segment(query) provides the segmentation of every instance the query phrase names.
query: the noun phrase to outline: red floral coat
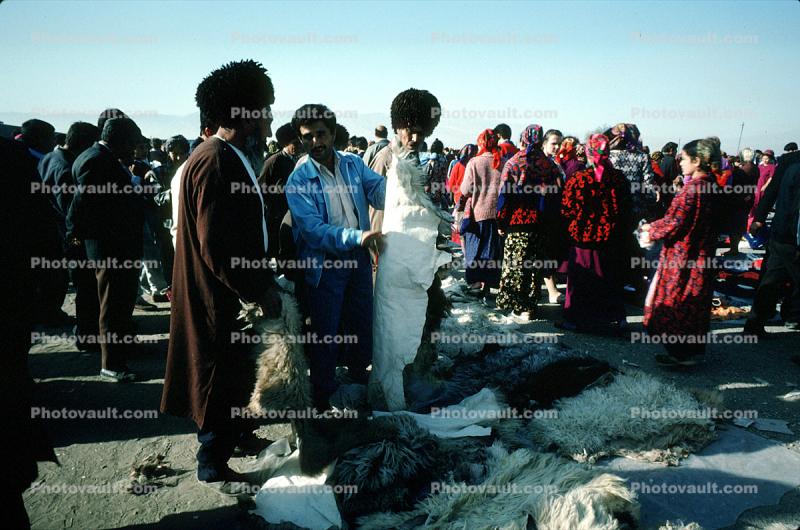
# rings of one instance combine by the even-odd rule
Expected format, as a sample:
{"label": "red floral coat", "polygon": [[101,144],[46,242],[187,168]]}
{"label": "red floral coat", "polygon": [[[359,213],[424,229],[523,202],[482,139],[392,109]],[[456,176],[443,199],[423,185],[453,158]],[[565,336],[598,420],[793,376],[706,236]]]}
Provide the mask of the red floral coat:
{"label": "red floral coat", "polygon": [[715,180],[712,174],[690,180],[675,197],[664,217],[650,224],[650,238],[663,241],[658,268],[647,297],[644,314],[644,323],[650,334],[685,335],[705,335],[709,329],[711,305],[715,275],[714,261],[717,235],[715,224]]}

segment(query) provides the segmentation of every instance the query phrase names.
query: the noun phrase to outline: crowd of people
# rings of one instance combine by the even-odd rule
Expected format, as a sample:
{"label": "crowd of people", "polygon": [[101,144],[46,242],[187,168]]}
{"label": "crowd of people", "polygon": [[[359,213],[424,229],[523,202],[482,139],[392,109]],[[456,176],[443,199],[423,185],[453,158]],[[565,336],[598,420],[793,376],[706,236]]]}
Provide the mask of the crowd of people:
{"label": "crowd of people", "polygon": [[[198,424],[198,479],[210,483],[246,480],[226,465],[236,448],[256,444],[249,421],[230,417],[230,407],[247,402],[254,373],[242,346],[231,342],[242,301],[259,304],[268,318],[281,314],[279,275],[291,282],[310,331],[320,337],[351,333],[359,339],[351,345],[312,342],[307,350],[315,406],[326,410],[336,389],[336,365],[347,364],[352,382],[367,384],[372,357],[373,279],[385,243],[382,212],[387,195],[387,173],[402,160],[418,168],[424,204],[439,214],[435,249],[463,255],[464,294],[505,311],[511,321],[523,324],[541,317],[540,303],[564,305],[559,328],[583,333],[620,334],[628,331],[626,303],[642,304],[646,332],[681,337],[656,358],[664,366],[694,366],[705,351],[720,240],[733,258],[743,242],[757,249],[766,245],[767,255],[745,333],[761,336],[780,299],[786,327],[797,330],[800,324],[798,202],[800,195],[800,154],[795,143],[786,144],[783,155],[748,148],[727,156],[716,137],[697,139],[680,146],[671,141],[651,154],[634,123],[620,123],[581,139],[535,123],[523,128],[516,143],[507,123],[477,132],[475,142],[455,150],[432,136],[442,112],[437,98],[426,90],[410,89],[397,94],[390,106],[391,128],[376,126],[373,140],[350,135],[326,105],[306,104],[273,133],[268,111],[252,118],[231,110],[268,110],[274,102],[273,83],[260,63],[240,60],[213,71],[196,88],[201,133],[191,142],[179,134],[164,141],[145,138],[134,120],[119,109],[106,109],[95,124],[77,122],[58,140],[53,126],[37,118],[27,121],[13,140],[1,139],[3,172],[17,193],[7,195],[8,209],[22,228],[16,249],[22,262],[53,263],[68,257],[71,268],[20,266],[18,287],[33,293],[17,324],[15,346],[16,388],[29,397],[25,364],[32,326],[73,324],[61,308],[70,280],[76,291],[75,337],[79,350],[100,351],[100,377],[116,383],[138,379],[127,364],[136,346],[133,310],[154,308],[153,302],[171,301],[170,332],[162,411],[191,418]],[[240,266],[235,263],[260,263],[274,258],[273,267]],[[347,268],[326,265],[331,258],[352,262]],[[432,276],[429,291],[440,288]]]}

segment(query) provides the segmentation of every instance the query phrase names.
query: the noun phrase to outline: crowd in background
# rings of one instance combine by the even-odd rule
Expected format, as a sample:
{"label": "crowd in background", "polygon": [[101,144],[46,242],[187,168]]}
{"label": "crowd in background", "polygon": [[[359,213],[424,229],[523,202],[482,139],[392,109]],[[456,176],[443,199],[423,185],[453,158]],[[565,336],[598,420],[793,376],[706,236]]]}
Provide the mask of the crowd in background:
{"label": "crowd in background", "polygon": [[[439,139],[419,145],[418,158],[428,177],[426,189],[435,205],[454,214],[451,241],[460,247],[465,268],[465,294],[483,299],[496,293],[496,305],[519,323],[536,318],[542,287],[546,289],[546,303],[564,305],[563,319],[556,324],[567,329],[592,332],[622,332],[628,329],[623,302],[637,296],[647,308],[648,288],[658,274],[654,267],[664,241],[674,245],[674,229],[663,234],[658,219],[683,214],[681,208],[700,208],[699,204],[678,206],[674,199],[693,180],[680,165],[698,145],[679,146],[671,141],[655,152],[643,145],[637,125],[622,123],[591,135],[585,140],[534,124],[522,130],[516,145],[506,123],[481,132],[474,143],[458,148],[445,147]],[[711,137],[715,150],[700,149],[713,205],[703,206],[704,217],[686,237],[702,239],[703,255],[715,256],[718,235],[726,241],[725,257],[737,257],[741,244],[764,249],[771,230],[763,225],[777,198],[776,168],[784,170],[796,159],[797,144],[787,143],[780,158],[771,150],[743,149],[733,156],[719,151],[719,141]],[[191,142],[179,134],[168,139],[138,137],[125,167],[138,191],[137,201],[143,218],[141,252],[132,252],[140,261],[135,309],[155,309],[153,302],[169,301],[177,218],[173,196],[177,193],[182,166],[193,149],[212,134],[213,127],[205,122],[198,137]],[[109,109],[102,114],[96,126],[78,121],[64,134],[57,134],[51,125],[37,118],[25,122],[13,140],[25,147],[46,187],[56,228],[44,256],[86,257],[85,248],[69,240],[68,219],[78,170],[75,161],[99,139],[108,117],[125,116],[119,109]],[[248,155],[265,195],[270,257],[290,259],[293,248],[287,199],[280,191],[303,153],[302,143],[289,123],[278,128],[262,153],[255,146]],[[35,290],[37,322],[54,325],[72,321],[61,309],[70,280],[76,288],[78,308],[75,332],[80,349],[101,350],[99,342],[84,339],[98,333],[99,303],[95,276],[80,268],[43,271]],[[336,147],[361,157],[369,167],[390,143],[387,127],[377,126],[373,139],[349,135],[345,127],[337,123]],[[748,330],[762,334],[765,316],[758,315],[749,323]],[[795,287],[784,305],[783,315],[791,315],[797,299]],[[692,278],[706,292],[701,298],[708,298],[713,280]],[[642,226],[647,227],[655,245],[641,245]],[[669,320],[697,320],[682,309]],[[786,219],[780,215],[778,222],[794,223],[796,210]],[[564,294],[556,288],[559,281],[567,280]],[[708,227],[708,234],[698,234],[699,227]]]}

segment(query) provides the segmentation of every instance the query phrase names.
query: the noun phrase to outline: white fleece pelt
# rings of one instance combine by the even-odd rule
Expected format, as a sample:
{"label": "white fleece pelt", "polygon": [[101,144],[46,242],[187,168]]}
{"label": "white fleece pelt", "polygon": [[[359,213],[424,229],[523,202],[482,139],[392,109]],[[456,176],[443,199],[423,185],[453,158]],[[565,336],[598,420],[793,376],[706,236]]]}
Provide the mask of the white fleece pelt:
{"label": "white fleece pelt", "polygon": [[627,488],[622,478],[606,473],[602,474],[552,454],[541,453],[520,449],[510,453],[499,443],[495,443],[488,450],[486,479],[479,485],[452,484],[421,501],[410,512],[373,514],[359,519],[359,528],[366,530],[393,528],[419,528],[443,530],[484,529],[524,530],[529,527],[529,519],[533,519],[540,530],[618,530],[626,527],[626,522],[638,521],[638,507],[634,493]]}
{"label": "white fleece pelt", "polygon": [[401,158],[395,153],[387,175],[386,197],[383,224],[384,248],[379,258],[374,290],[373,351],[373,364],[370,385],[378,386],[381,391],[373,390],[370,395],[381,395],[390,411],[406,409],[403,370],[414,361],[421,342],[428,303],[427,289],[432,285],[437,269],[452,260],[450,254],[437,249],[436,244],[439,224],[447,213],[436,207],[425,194],[423,187],[427,179],[421,168],[412,161]]}
{"label": "white fleece pelt", "polygon": [[[434,341],[434,345],[439,353],[452,359],[461,355],[473,355],[481,351],[486,342],[482,342],[482,337],[490,337],[498,343],[512,344],[516,337],[521,343],[523,334],[518,332],[519,325],[511,321],[497,309],[491,309],[477,301],[473,300],[468,303],[454,302],[449,316],[443,320],[438,331],[440,340]],[[461,299],[460,283],[451,277],[442,280],[442,288],[446,296],[452,300],[455,295],[457,301]]]}
{"label": "white fleece pelt", "polygon": [[675,465],[679,460],[700,449],[715,438],[715,425],[706,412],[708,405],[687,391],[643,373],[637,372],[630,374],[618,374],[610,384],[593,386],[575,397],[560,400],[555,403],[556,418],[532,419],[526,427],[533,442],[545,448],[554,447],[562,454],[579,461],[592,463],[605,455],[618,455],[636,459]]}

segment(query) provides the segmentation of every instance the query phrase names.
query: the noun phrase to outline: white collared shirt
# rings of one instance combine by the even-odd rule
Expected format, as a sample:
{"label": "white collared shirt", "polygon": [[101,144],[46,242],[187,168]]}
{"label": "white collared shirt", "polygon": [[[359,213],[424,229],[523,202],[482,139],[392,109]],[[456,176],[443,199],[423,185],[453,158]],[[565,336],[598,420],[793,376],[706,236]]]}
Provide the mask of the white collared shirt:
{"label": "white collared shirt", "polygon": [[329,198],[330,211],[328,212],[329,222],[331,224],[348,228],[359,228],[359,224],[355,206],[351,193],[339,167],[340,157],[336,151],[334,151],[334,173],[331,173],[329,169],[309,156],[310,162],[314,164],[318,171],[323,185],[323,191]]}
{"label": "white collared shirt", "polygon": [[262,213],[261,217],[262,223],[262,229],[265,253],[268,248],[268,232],[264,214],[266,210],[264,199],[254,171],[251,164],[242,151],[216,134],[215,133],[214,137],[224,142],[231,147],[238,156],[243,164],[255,187],[262,206]]}

